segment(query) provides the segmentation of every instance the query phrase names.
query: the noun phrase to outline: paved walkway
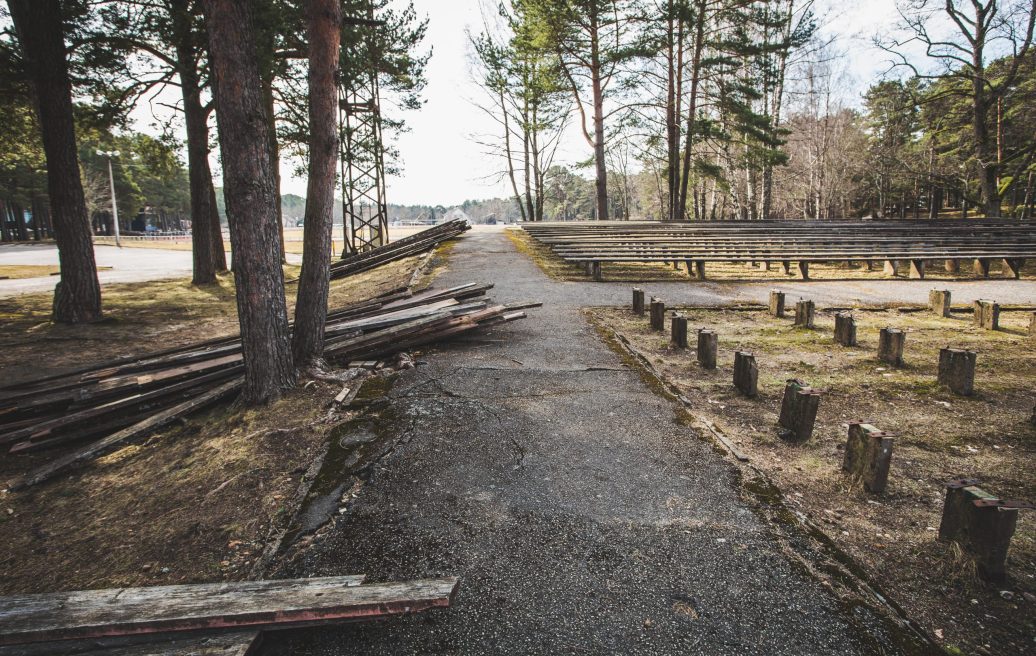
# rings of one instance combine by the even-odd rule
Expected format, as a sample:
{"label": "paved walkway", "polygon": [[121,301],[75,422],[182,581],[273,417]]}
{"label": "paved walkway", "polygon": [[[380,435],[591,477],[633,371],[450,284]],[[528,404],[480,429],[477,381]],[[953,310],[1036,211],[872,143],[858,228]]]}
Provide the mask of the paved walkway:
{"label": "paved walkway", "polygon": [[[488,280],[498,283],[492,297],[500,301],[543,300],[545,308],[530,311],[530,318],[440,348],[424,357],[428,364],[401,375],[380,418],[405,438],[376,468],[370,480],[330,532],[277,576],[314,576],[365,572],[373,582],[456,574],[462,581],[453,609],[385,622],[287,632],[267,638],[267,654],[850,654],[895,653],[895,648],[880,648],[863,626],[876,624],[865,608],[850,610],[782,552],[766,524],[738,498],[738,481],[724,457],[676,420],[673,405],[654,394],[600,339],[581,317],[580,306],[625,303],[630,285],[552,283],[499,232],[479,231],[461,240],[439,285]],[[669,298],[706,300],[720,295],[712,285],[658,285]]]}

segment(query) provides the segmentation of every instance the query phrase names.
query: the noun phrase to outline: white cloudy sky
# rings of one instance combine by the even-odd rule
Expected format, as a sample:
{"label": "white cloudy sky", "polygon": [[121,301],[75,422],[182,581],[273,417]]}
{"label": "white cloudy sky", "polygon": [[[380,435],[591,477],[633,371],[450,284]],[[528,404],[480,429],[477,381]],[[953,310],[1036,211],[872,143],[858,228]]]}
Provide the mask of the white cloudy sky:
{"label": "white cloudy sky", "polygon": [[[499,169],[499,164],[485,154],[471,136],[495,130],[495,124],[471,103],[480,93],[470,78],[466,29],[479,30],[482,24],[480,0],[414,0],[418,13],[429,17],[428,43],[434,50],[427,72],[429,81],[424,96],[426,102],[421,110],[409,113],[406,118],[411,130],[400,138],[398,145],[403,161],[403,173],[388,180],[388,198],[392,203],[454,205],[466,200],[505,196],[508,192],[502,183],[487,180],[487,175]],[[823,16],[823,30],[838,37],[838,48],[848,54],[844,66],[851,84],[848,101],[853,102],[868,83],[888,68],[887,57],[870,43],[873,35],[890,30],[896,21],[895,0],[817,0],[818,13]],[[589,156],[582,138],[572,134],[558,160],[566,161],[584,160]],[[294,177],[291,164],[285,163],[282,169],[284,192],[305,195],[305,179]],[[152,122],[150,109],[141,106],[135,115],[141,128]]]}

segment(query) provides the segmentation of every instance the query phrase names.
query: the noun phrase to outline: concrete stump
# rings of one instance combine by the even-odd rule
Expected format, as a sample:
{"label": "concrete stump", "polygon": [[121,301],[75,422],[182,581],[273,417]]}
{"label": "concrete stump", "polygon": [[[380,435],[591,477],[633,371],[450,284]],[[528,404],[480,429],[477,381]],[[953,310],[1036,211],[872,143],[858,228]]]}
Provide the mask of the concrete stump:
{"label": "concrete stump", "polygon": [[784,317],[785,305],[785,293],[777,290],[772,290],[769,295],[769,315],[780,318]]}
{"label": "concrete stump", "polygon": [[632,291],[632,310],[635,315],[643,316],[645,311],[645,293],[643,289],[634,287]]}
{"label": "concrete stump", "polygon": [[735,351],[733,379],[734,386],[744,395],[748,397],[755,397],[758,393],[758,368],[753,354],[747,352]]}
{"label": "concrete stump", "polygon": [[986,258],[974,259],[973,268],[975,275],[984,278],[988,278],[989,276],[990,266],[991,260]]}
{"label": "concrete stump", "polygon": [[1021,275],[1021,270],[1025,263],[1025,258],[1004,258],[1002,269],[1005,277],[1012,277],[1015,279],[1020,279]]}
{"label": "concrete stump", "polygon": [[651,329],[660,332],[664,331],[665,325],[665,302],[658,298],[652,297],[650,303],[650,323]]}
{"label": "concrete stump", "polygon": [[921,260],[911,259],[909,265],[909,278],[914,279],[924,279],[925,275],[925,261]]}
{"label": "concrete stump", "polygon": [[974,324],[979,327],[990,330],[999,330],[999,325],[1000,305],[994,301],[981,299],[974,302]]}
{"label": "concrete stump", "polygon": [[896,263],[894,260],[886,260],[884,263],[883,271],[885,275],[893,276],[894,278],[897,274],[897,270]]}
{"label": "concrete stump", "polygon": [[861,480],[865,488],[871,493],[882,493],[886,488],[894,441],[892,434],[883,432],[870,424],[860,423],[850,423],[842,468],[854,478]]}
{"label": "concrete stump", "polygon": [[1006,575],[1006,556],[1016,527],[1018,509],[1000,507],[995,504],[1000,500],[977,486],[977,481],[962,479],[947,482],[945,502],[938,535],[940,540],[959,544],[976,562],[980,576],[993,581],[1003,581]]}
{"label": "concrete stump", "polygon": [[809,280],[809,261],[799,261],[797,267],[802,280]]}
{"label": "concrete stump", "polygon": [[601,262],[597,261],[591,262],[591,267],[590,271],[592,279],[595,281],[603,281],[602,266]]}
{"label": "concrete stump", "polygon": [[1036,337],[1036,312],[1030,313],[1030,320],[1029,324],[1028,333],[1030,337]]}
{"label": "concrete stump", "polygon": [[903,330],[889,327],[881,329],[879,336],[878,359],[898,367],[902,365],[906,334]]}
{"label": "concrete stump", "polygon": [[697,335],[697,360],[703,369],[711,370],[715,369],[717,364],[718,342],[718,335],[714,330],[700,329]]}
{"label": "concrete stump", "polygon": [[674,346],[678,348],[684,349],[688,348],[688,319],[682,315],[678,314],[674,314],[671,320],[671,341]]}
{"label": "concrete stump", "polygon": [[929,295],[929,305],[931,310],[937,315],[943,317],[949,317],[951,309],[951,292],[948,290],[930,290]]}
{"label": "concrete stump", "polygon": [[814,328],[815,312],[815,303],[811,300],[799,300],[796,304],[794,325],[810,329]]}
{"label": "concrete stump", "polygon": [[960,265],[959,260],[953,259],[946,259],[944,262],[944,268],[947,273],[959,273],[960,269]]}
{"label": "concrete stump", "polygon": [[975,372],[977,356],[977,352],[960,349],[952,349],[947,347],[940,350],[938,373],[938,383],[947,387],[956,394],[964,396],[969,396],[973,394]]}
{"label": "concrete stump", "polygon": [[834,341],[843,346],[851,347],[857,345],[857,328],[855,320],[852,314],[848,312],[841,312],[835,315]]}
{"label": "concrete stump", "polygon": [[787,381],[778,422],[783,429],[781,436],[792,441],[802,442],[809,439],[813,431],[820,400],[820,392],[810,388],[801,381],[793,379]]}

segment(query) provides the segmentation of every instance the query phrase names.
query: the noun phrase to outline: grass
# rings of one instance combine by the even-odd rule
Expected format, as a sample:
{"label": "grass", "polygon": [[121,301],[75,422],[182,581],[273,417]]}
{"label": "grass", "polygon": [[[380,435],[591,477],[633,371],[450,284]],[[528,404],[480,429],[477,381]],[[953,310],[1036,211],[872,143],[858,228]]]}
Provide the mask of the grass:
{"label": "grass", "polygon": [[[927,312],[902,313],[890,308],[856,312],[859,346],[847,349],[833,343],[833,313],[818,311],[815,330],[793,328],[791,318],[777,319],[763,311],[675,308],[689,317],[692,327],[709,327],[719,331],[719,369],[705,372],[696,364],[694,350],[672,348],[665,334],[650,331],[647,319],[619,309],[586,310],[593,322],[615,328],[693,403],[692,412],[711,421],[776,482],[793,508],[811,517],[915,617],[931,629],[942,628],[947,642],[971,649],[988,642],[997,646],[996,653],[1022,653],[1030,647],[1036,620],[1030,604],[1006,601],[997,594],[1002,589],[1036,593],[1031,574],[1036,568],[1036,524],[1021,517],[1011,548],[1008,567],[1015,577],[1002,588],[981,583],[955,550],[934,539],[941,516],[943,481],[962,476],[980,479],[986,489],[1004,498],[1036,499],[1036,428],[1030,422],[1036,397],[1036,351],[1027,332],[1028,312],[1004,312],[997,332],[975,328],[969,316],[937,317]],[[860,419],[897,434],[888,489],[884,495],[870,495],[842,473],[841,466],[847,422]],[[776,422],[785,381],[795,377],[824,390],[813,438],[799,446],[778,438]],[[936,383],[938,349],[949,345],[978,351],[974,397],[957,397]],[[735,392],[731,381],[734,350],[752,351],[759,367],[759,398],[748,400]],[[907,330],[904,367],[897,369],[876,359],[878,330],[887,325]],[[999,620],[992,629],[983,614],[994,614]]]}

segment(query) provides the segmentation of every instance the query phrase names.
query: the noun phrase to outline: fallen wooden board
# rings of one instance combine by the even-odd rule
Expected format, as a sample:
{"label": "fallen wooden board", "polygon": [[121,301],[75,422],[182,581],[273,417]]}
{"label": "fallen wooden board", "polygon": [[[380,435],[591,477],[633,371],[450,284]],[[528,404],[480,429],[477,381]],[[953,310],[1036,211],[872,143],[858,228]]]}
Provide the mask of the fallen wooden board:
{"label": "fallen wooden board", "polygon": [[287,628],[329,621],[355,620],[415,612],[450,606],[458,581],[456,577],[355,586],[356,577],[323,577],[319,578],[233,583],[114,589],[0,597],[0,645],[13,645],[44,641],[71,640],[244,627],[267,628]]}
{"label": "fallen wooden board", "polygon": [[262,633],[254,630],[235,632],[199,635],[193,634],[176,634],[173,638],[161,639],[156,636],[132,636],[128,638],[111,638],[82,641],[62,641],[0,647],[0,656],[219,656],[250,656],[257,653],[262,642]]}
{"label": "fallen wooden board", "polygon": [[22,477],[8,484],[8,489],[14,491],[44,482],[53,476],[81,463],[99,457],[113,448],[131,439],[160,427],[183,415],[217,401],[238,389],[242,383],[242,379],[236,379],[221,385],[196,397],[155,414],[141,421],[76,451],[61,457],[27,473]]}

